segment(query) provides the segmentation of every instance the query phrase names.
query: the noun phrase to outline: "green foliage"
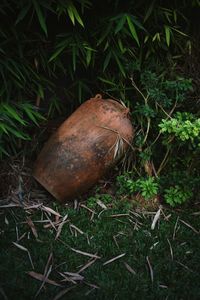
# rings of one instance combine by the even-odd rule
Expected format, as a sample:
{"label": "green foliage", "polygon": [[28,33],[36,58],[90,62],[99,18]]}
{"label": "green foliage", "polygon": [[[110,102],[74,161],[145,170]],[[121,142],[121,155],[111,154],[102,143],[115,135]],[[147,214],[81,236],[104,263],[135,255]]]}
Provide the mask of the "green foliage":
{"label": "green foliage", "polygon": [[199,148],[200,146],[200,118],[195,118],[195,116],[189,113],[183,113],[177,112],[174,116],[174,117],[168,120],[164,119],[159,125],[163,134],[168,134],[172,136],[174,135],[175,137],[184,142],[190,141],[193,145],[195,145],[195,141]]}
{"label": "green foliage", "polygon": [[159,76],[154,72],[148,70],[141,73],[141,82],[144,87],[145,91],[150,99],[150,101],[163,107],[168,109],[173,105],[176,103],[179,104],[183,103],[185,100],[188,92],[192,91],[192,81],[191,79],[181,78],[178,76],[173,80],[166,79],[162,74]]}
{"label": "green foliage", "polygon": [[142,196],[143,196],[145,200],[151,199],[157,195],[158,193],[158,189],[159,187],[157,182],[156,182],[154,177],[148,177],[150,178],[142,179],[138,179],[137,182],[137,188],[139,193],[140,191]]}
{"label": "green foliage", "polygon": [[165,188],[178,180],[177,178],[173,176],[173,181],[171,176],[179,171],[188,179],[184,182],[188,187],[189,192],[194,196],[193,190],[196,190],[195,186],[197,186],[196,180],[199,182],[200,175],[199,170],[200,163],[199,158],[199,140],[200,132],[199,123],[198,104],[189,106],[188,103],[193,92],[192,80],[184,78],[173,74],[169,80],[169,74],[166,74],[161,68],[160,72],[150,71],[148,69],[141,72],[141,89],[133,80],[132,83],[138,95],[138,99],[133,116],[137,130],[135,140],[135,163],[134,168],[139,176],[143,178],[144,174],[164,178],[165,183],[159,180],[159,189],[162,194]]}
{"label": "green foliage", "polygon": [[[183,173],[177,174],[179,173],[170,174],[170,177],[166,178],[162,178],[159,180],[154,177],[151,177],[135,179],[133,178],[133,174],[130,172],[122,175],[117,176],[116,181],[117,181],[118,191],[119,194],[128,195],[132,197],[137,194],[141,195],[145,200],[149,200],[157,196],[160,191],[162,191],[161,195],[163,196],[165,202],[171,206],[175,207],[190,201],[194,194],[193,191],[195,186],[199,184],[199,180],[194,178],[192,179],[188,177],[183,177]],[[168,185],[171,179],[171,185],[173,180],[178,183],[174,186],[170,186],[169,188],[165,188],[166,183]],[[184,176],[188,176],[185,173]]]}
{"label": "green foliage", "polygon": [[36,125],[38,125],[40,121],[45,119],[41,114],[37,112],[36,108],[32,104],[25,102],[27,103],[14,104],[0,103],[0,158],[2,158],[4,154],[8,155],[10,151],[11,152],[15,152],[18,147],[17,141],[24,140],[30,140],[31,138],[27,130],[33,122]]}
{"label": "green foliage", "polygon": [[131,172],[118,176],[117,177],[118,192],[121,194],[128,194],[132,196],[137,193],[140,193],[145,200],[147,200],[151,199],[157,195],[158,193],[159,186],[154,177],[143,178],[135,179],[131,178]]}
{"label": "green foliage", "polygon": [[164,192],[164,198],[166,202],[167,203],[171,206],[174,207],[178,205],[184,204],[185,202],[190,200],[192,196],[192,192],[190,191],[186,191],[178,185],[173,186],[175,187],[170,187],[169,189],[165,189]]}
{"label": "green foliage", "polygon": [[116,181],[117,181],[118,191],[119,194],[125,194],[132,195],[136,190],[136,182],[132,179],[131,178],[131,172],[121,175],[117,176]]}
{"label": "green foliage", "polygon": [[[182,6],[178,1],[168,4],[164,1],[129,1],[128,5],[119,1],[102,2],[85,0],[65,0],[61,1],[35,0],[1,1],[0,8],[2,27],[0,36],[0,155],[15,153],[23,149],[23,141],[30,140],[30,126],[40,125],[44,118],[55,118],[58,114],[69,115],[82,101],[99,92],[106,97],[112,97],[121,100],[130,108],[133,125],[135,129],[134,147],[135,151],[130,151],[125,168],[138,175],[133,179],[127,179],[125,185],[128,194],[141,193],[144,198],[151,198],[160,190],[171,184],[170,174],[177,170],[185,171],[190,182],[199,177],[199,137],[200,129],[198,100],[194,99],[195,81],[187,77],[183,67],[187,60],[186,55],[192,55],[192,46],[194,21],[191,17],[193,10],[199,6],[198,1],[183,1]],[[156,177],[164,176],[168,184],[157,186]]]}
{"label": "green foliage", "polygon": [[[131,84],[130,79],[135,72],[141,71],[143,65],[156,57],[154,66],[165,57],[167,62],[172,61],[174,57],[183,53],[190,43],[189,33],[188,10],[193,6],[185,3],[180,7],[176,1],[168,7],[165,2],[151,1],[130,1],[128,5],[119,1],[109,1],[109,8],[105,10],[106,1],[101,2],[85,0],[70,0],[57,1],[39,0],[17,1],[13,0],[8,2],[2,0],[0,7],[2,26],[0,34],[1,41],[0,46],[0,101],[7,104],[15,110],[16,105],[20,112],[24,111],[23,104],[28,103],[38,107],[40,112],[44,112],[44,116],[49,118],[60,113],[68,113],[81,102],[97,92],[101,91],[124,101],[128,106],[133,106],[132,100],[135,89]],[[171,99],[167,101],[166,96],[161,94],[161,90],[165,93],[155,82],[154,88],[148,91],[152,98],[159,103],[169,102],[162,107],[168,107],[170,102],[176,100],[172,94]],[[136,106],[139,113],[151,118],[156,116],[155,107],[148,103]],[[179,86],[168,86],[165,80],[165,89],[174,91],[180,90],[181,80],[173,82]],[[27,136],[24,124],[18,131],[18,136]],[[29,115],[26,123],[36,123],[33,114]],[[5,133],[1,138],[1,144],[5,144]],[[16,141],[16,135],[13,130],[12,139]],[[7,115],[12,123],[13,115]],[[63,106],[58,99],[62,98]],[[177,97],[183,97],[179,92]],[[141,82],[146,80],[141,78]],[[64,105],[68,109],[63,109]]]}

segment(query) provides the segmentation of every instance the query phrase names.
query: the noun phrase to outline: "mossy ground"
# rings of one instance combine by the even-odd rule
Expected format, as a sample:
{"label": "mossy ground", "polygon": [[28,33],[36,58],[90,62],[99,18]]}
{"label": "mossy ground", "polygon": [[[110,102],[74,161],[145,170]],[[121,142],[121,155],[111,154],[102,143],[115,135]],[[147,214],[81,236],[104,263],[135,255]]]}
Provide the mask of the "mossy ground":
{"label": "mossy ground", "polygon": [[[62,216],[56,216],[42,206],[32,209],[19,207],[1,208],[0,213],[0,250],[0,299],[33,299],[36,294],[38,299],[157,299],[200,299],[200,256],[199,221],[200,215],[197,207],[192,210],[176,210],[163,209],[154,230],[150,228],[156,212],[131,210],[124,206],[117,207],[104,210],[99,207],[93,215],[83,204],[76,209],[69,207],[63,207],[52,202],[47,205]],[[36,275],[45,273],[47,278],[62,286],[55,286],[51,283],[38,280],[28,275],[29,271],[34,271]],[[55,239],[61,223],[66,215],[65,222],[60,228],[60,235]],[[105,265],[103,264],[109,260],[120,255],[124,255]],[[79,272],[88,262],[92,262],[84,271]],[[79,273],[82,277],[78,278],[78,275],[68,274],[64,272]],[[30,252],[31,261],[27,251],[17,245],[24,247]],[[32,220],[34,226],[30,225]],[[95,255],[99,257],[95,259]]]}

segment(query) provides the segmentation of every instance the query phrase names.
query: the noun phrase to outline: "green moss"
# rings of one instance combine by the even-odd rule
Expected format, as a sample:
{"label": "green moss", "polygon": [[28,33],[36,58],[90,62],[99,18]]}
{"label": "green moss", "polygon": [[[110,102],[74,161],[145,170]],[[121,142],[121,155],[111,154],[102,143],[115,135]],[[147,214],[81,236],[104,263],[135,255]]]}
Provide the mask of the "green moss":
{"label": "green moss", "polygon": [[[182,213],[170,212],[172,215],[168,221],[161,219],[159,225],[155,230],[151,230],[151,218],[142,216],[131,220],[140,221],[138,230],[134,230],[134,224],[129,221],[129,216],[113,217],[113,214],[121,213],[121,210],[113,209],[108,210],[90,220],[90,213],[84,209],[77,211],[59,207],[60,213],[64,215],[68,213],[69,222],[64,225],[59,239],[55,240],[56,232],[52,229],[45,229],[41,223],[35,223],[38,234],[38,241],[32,234],[29,227],[24,222],[26,215],[22,209],[16,209],[12,212],[6,209],[1,215],[0,264],[0,277],[1,287],[9,299],[29,299],[34,297],[40,287],[41,282],[34,279],[27,274],[32,268],[26,251],[23,251],[11,243],[16,240],[16,225],[20,236],[29,231],[29,240],[26,236],[18,243],[29,250],[35,268],[35,272],[43,274],[49,255],[53,252],[52,271],[49,278],[58,282],[62,279],[58,272],[76,272],[87,263],[90,258],[75,252],[71,248],[98,255],[102,258],[98,260],[83,272],[84,280],[62,298],[73,299],[164,299],[198,299],[200,295],[200,288],[199,284],[200,276],[198,268],[200,261],[198,251],[200,244],[197,233],[179,220],[183,220],[198,230],[198,219],[189,213]],[[60,292],[61,288],[46,284],[39,294],[38,299],[52,299]],[[71,234],[69,224],[73,224],[83,231],[83,234],[77,233],[77,237]],[[123,257],[107,265],[103,265],[106,261],[125,252]],[[41,212],[37,212],[30,216],[33,222],[41,219]],[[147,256],[153,271],[153,282],[150,276],[149,266],[147,262]],[[135,275],[128,271],[124,263],[129,264],[135,272]],[[89,283],[97,285],[100,289],[93,289],[88,285]],[[71,283],[65,283],[64,288],[71,287]],[[9,225],[5,224],[5,215],[7,219]],[[175,225],[179,216],[178,226]],[[87,294],[91,289],[91,293]]]}

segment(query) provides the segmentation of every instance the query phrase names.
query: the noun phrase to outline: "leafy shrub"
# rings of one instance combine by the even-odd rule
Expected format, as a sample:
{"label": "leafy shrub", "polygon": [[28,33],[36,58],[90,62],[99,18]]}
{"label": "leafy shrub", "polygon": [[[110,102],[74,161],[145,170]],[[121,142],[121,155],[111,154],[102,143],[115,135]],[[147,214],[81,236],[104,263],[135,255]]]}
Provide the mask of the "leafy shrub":
{"label": "leafy shrub", "polygon": [[181,113],[179,112],[174,115],[174,117],[168,120],[164,119],[159,125],[160,128],[162,133],[167,134],[167,133],[173,136],[173,135],[180,140],[184,142],[186,141],[190,141],[194,145],[196,140],[198,147],[200,147],[200,118],[195,118],[195,116],[189,113]]}
{"label": "leafy shrub", "polygon": [[187,200],[188,202],[192,196],[192,192],[190,191],[183,191],[185,190],[178,185],[173,186],[175,187],[170,187],[169,189],[165,189],[164,192],[164,198],[166,202],[167,203],[171,206],[174,207],[178,205],[184,204]]}
{"label": "leafy shrub", "polygon": [[136,182],[135,180],[131,178],[131,172],[121,175],[117,176],[116,181],[117,181],[118,191],[119,194],[127,194],[131,195],[136,192]]}
{"label": "leafy shrub", "polygon": [[117,182],[119,189],[119,193],[124,194],[134,195],[135,193],[139,193],[143,196],[145,200],[151,199],[157,195],[159,186],[154,177],[142,178],[135,180],[131,178],[131,173],[126,173],[126,174],[118,176],[117,178]]}
{"label": "leafy shrub", "polygon": [[153,72],[148,70],[141,73],[141,82],[144,87],[147,94],[150,99],[151,102],[157,103],[163,107],[164,108],[170,108],[175,103],[179,104],[185,101],[186,96],[188,92],[193,90],[192,85],[192,81],[193,80],[184,78],[177,76],[177,78],[169,80],[169,78],[164,78],[161,72],[160,76],[157,76],[159,75]]}
{"label": "leafy shrub", "polygon": [[138,179],[137,182],[138,192],[141,192],[141,194],[144,198],[146,200],[151,199],[157,195],[158,193],[159,186],[157,182],[155,182],[155,178],[153,177],[149,177],[145,179]]}
{"label": "leafy shrub", "polygon": [[159,190],[163,190],[163,197],[166,203],[173,207],[183,204],[191,199],[193,195],[192,188],[193,190],[193,184],[195,180],[190,181],[189,183],[186,179],[186,183],[184,187],[184,180],[177,178],[177,181],[179,181],[183,184],[178,184],[173,187],[163,189],[162,186],[164,182],[161,179],[160,182],[153,177],[135,179],[131,178],[131,172],[116,177],[118,188],[118,194],[127,194],[133,197],[138,192],[145,200],[149,200],[158,195]]}

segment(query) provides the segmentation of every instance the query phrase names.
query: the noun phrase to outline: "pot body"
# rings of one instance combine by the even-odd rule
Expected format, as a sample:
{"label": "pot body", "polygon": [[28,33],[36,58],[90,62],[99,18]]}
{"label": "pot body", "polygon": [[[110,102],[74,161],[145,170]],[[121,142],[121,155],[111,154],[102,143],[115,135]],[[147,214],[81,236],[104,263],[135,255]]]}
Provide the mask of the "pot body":
{"label": "pot body", "polygon": [[123,106],[116,101],[108,99],[103,100],[100,94],[83,103],[58,129],[44,146],[36,161],[33,174],[36,180],[48,190],[55,198],[61,202],[65,202],[74,198],[85,192],[97,182],[106,172],[125,152],[132,141],[134,133],[131,123],[128,117],[129,109]]}

